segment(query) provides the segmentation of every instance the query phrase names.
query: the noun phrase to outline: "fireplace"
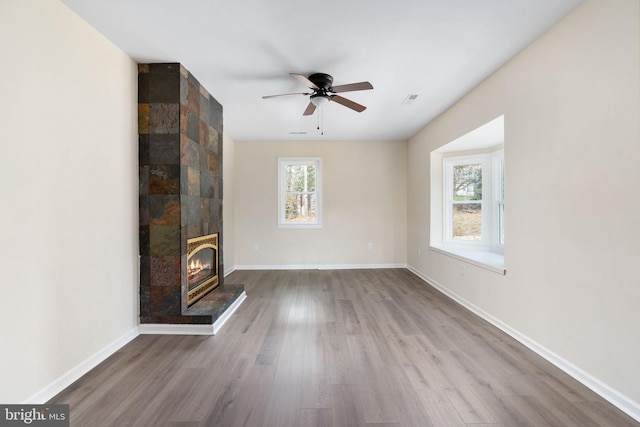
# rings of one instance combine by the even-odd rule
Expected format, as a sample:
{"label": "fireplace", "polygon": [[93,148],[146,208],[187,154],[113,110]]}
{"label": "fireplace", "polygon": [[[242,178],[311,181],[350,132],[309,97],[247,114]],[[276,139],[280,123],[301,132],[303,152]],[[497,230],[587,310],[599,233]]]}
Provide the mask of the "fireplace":
{"label": "fireplace", "polygon": [[139,199],[140,295],[140,325],[214,325],[222,319],[225,312],[244,292],[243,285],[227,285],[224,278],[223,191],[223,107],[186,68],[178,63],[138,64],[138,123]]}
{"label": "fireplace", "polygon": [[217,287],[219,283],[218,270],[218,233],[193,238],[187,240],[187,281],[188,285],[187,300],[187,305],[191,305],[207,294],[208,292]]}

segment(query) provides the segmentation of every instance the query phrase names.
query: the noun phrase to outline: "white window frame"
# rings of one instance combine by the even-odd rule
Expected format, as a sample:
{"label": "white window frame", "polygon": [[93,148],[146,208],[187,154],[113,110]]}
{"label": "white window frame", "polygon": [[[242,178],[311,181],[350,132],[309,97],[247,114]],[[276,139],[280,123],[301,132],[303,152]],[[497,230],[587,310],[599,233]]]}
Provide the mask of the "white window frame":
{"label": "white window frame", "polygon": [[[468,155],[464,156],[446,157],[443,160],[443,190],[444,200],[443,206],[444,210],[443,217],[444,221],[443,228],[443,242],[449,244],[473,247],[483,246],[488,247],[487,231],[489,227],[488,213],[489,207],[487,201],[486,188],[488,164],[488,159],[486,155]],[[467,164],[480,164],[482,168],[482,187],[483,195],[482,200],[467,201],[463,203],[477,203],[481,205],[482,213],[482,239],[466,241],[453,239],[453,207],[456,203],[453,199],[453,183],[454,179],[453,174],[454,167]]]}
{"label": "white window frame", "polygon": [[[491,152],[468,155],[458,155],[451,153],[443,158],[443,216],[442,241],[445,246],[489,251],[504,255],[504,243],[500,241],[500,205],[505,205],[500,188],[502,184],[504,159],[504,149],[499,149]],[[455,203],[453,199],[453,166],[480,163],[482,170],[482,201],[471,201],[467,203],[480,203],[482,207],[482,240],[453,239],[453,207]]]}
{"label": "white window frame", "polygon": [[[278,159],[278,228],[322,228],[322,159],[317,157],[282,157]],[[316,202],[316,213],[314,221],[286,221],[286,214],[285,203],[287,194],[286,181],[286,173],[288,165],[315,165],[316,173],[315,191],[308,191],[307,194],[314,194]]]}

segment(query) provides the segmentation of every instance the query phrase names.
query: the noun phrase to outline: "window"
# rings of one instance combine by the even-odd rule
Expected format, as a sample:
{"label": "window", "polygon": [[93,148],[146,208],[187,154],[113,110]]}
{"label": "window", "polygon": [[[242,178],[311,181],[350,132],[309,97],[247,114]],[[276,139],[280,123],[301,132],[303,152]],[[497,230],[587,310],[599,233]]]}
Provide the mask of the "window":
{"label": "window", "polygon": [[505,207],[504,116],[500,116],[482,126],[431,152],[430,169],[430,249],[457,259],[500,273],[505,275],[504,260],[505,229],[504,225]]}
{"label": "window", "polygon": [[497,150],[489,153],[461,156],[451,156],[443,158],[443,168],[444,174],[443,183],[444,207],[443,242],[462,246],[482,248],[501,253],[504,242],[504,171],[503,150]]}
{"label": "window", "polygon": [[279,197],[278,214],[278,227],[284,227],[300,228],[307,227],[321,227],[321,158],[280,158],[278,172],[278,193]]}

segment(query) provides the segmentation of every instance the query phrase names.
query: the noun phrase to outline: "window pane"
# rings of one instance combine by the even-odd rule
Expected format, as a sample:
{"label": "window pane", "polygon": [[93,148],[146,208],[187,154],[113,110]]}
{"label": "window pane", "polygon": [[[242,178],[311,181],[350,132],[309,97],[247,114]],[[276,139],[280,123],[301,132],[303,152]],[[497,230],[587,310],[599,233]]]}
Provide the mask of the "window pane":
{"label": "window pane", "polygon": [[315,166],[311,165],[307,165],[306,167],[307,179],[307,191],[314,192],[316,191],[316,170]]}
{"label": "window pane", "polygon": [[316,169],[314,165],[304,165],[292,164],[286,166],[286,189],[290,192],[298,192],[315,191]]}
{"label": "window pane", "polygon": [[476,200],[482,200],[482,167],[480,163],[474,163],[476,164],[457,165],[453,166],[454,182],[453,193],[453,200],[457,201]]}
{"label": "window pane", "polygon": [[316,199],[315,194],[308,194],[304,193],[302,194],[287,194],[285,200],[285,220],[289,222],[311,222],[315,221],[316,215]]}
{"label": "window pane", "polygon": [[287,191],[301,191],[302,189],[301,169],[299,165],[287,165],[287,172],[286,183]]}
{"label": "window pane", "polygon": [[482,240],[482,209],[480,203],[464,203],[462,204],[453,204],[453,238],[461,240]]}

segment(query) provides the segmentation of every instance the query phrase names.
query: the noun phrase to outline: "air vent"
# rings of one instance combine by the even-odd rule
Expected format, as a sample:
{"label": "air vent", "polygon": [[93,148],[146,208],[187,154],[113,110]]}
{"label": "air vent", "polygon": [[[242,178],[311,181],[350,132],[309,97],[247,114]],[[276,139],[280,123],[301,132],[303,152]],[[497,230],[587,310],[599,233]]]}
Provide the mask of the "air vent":
{"label": "air vent", "polygon": [[414,102],[418,96],[418,94],[410,94],[405,97],[401,104],[410,104]]}
{"label": "air vent", "polygon": [[305,135],[308,133],[305,131],[290,131],[289,134],[292,135]]}

